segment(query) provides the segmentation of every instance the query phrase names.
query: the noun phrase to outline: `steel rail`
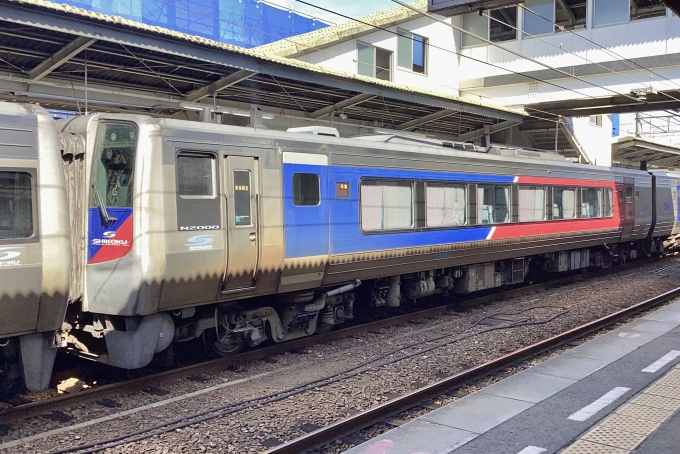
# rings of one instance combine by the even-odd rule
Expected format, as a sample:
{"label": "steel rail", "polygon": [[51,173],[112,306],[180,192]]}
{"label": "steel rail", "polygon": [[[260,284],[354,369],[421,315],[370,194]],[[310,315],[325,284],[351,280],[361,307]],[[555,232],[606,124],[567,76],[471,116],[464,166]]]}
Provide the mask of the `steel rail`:
{"label": "steel rail", "polygon": [[434,398],[450,390],[486,376],[510,365],[532,357],[576,339],[640,312],[680,297],[680,287],[672,290],[632,306],[518,350],[483,364],[449,377],[376,406],[355,415],[282,444],[267,451],[263,454],[300,454],[332,442],[342,437],[360,430],[383,420],[388,417],[416,406],[424,401]]}
{"label": "steel rail", "polygon": [[184,375],[201,373],[258,360],[339,340],[362,333],[409,322],[415,319],[432,317],[444,314],[451,311],[460,310],[461,304],[468,308],[506,298],[520,296],[526,293],[586,280],[625,270],[645,263],[647,261],[637,261],[623,266],[599,270],[588,273],[565,277],[538,284],[526,285],[501,292],[495,292],[469,299],[416,311],[341,329],[327,333],[315,335],[257,349],[228,357],[211,360],[137,378],[91,388],[72,394],[66,394],[53,398],[13,406],[0,411],[0,418],[17,420],[31,417],[78,404],[98,400],[116,393],[137,391],[157,384],[161,381],[174,378],[180,378]]}

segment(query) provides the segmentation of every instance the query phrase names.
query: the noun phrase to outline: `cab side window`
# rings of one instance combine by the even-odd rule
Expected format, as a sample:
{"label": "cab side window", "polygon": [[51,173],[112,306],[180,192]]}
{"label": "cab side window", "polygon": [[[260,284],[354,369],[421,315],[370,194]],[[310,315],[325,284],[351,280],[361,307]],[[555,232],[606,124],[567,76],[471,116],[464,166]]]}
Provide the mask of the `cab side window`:
{"label": "cab side window", "polygon": [[0,239],[28,238],[32,236],[34,231],[33,224],[32,181],[32,177],[29,173],[23,172],[1,171],[0,174]]}
{"label": "cab side window", "polygon": [[317,206],[320,202],[320,183],[318,174],[308,173],[295,173],[293,176],[293,203],[297,206]]}

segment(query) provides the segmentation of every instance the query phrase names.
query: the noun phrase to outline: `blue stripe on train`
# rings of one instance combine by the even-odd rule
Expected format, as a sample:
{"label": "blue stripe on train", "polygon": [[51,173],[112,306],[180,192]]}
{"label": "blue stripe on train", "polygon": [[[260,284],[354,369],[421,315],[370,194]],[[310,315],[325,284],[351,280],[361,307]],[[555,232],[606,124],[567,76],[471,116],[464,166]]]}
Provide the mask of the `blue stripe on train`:
{"label": "blue stripe on train", "polygon": [[[293,258],[328,254],[329,246],[331,254],[345,254],[390,249],[427,246],[441,244],[477,241],[486,239],[491,229],[490,227],[477,227],[464,229],[377,234],[364,235],[360,230],[359,181],[367,177],[415,179],[446,181],[461,181],[473,183],[513,183],[514,176],[483,175],[391,169],[358,168],[335,166],[321,166],[301,164],[284,164],[283,173],[284,185],[285,258]],[[315,207],[301,207],[293,205],[292,196],[292,175],[298,173],[318,173],[321,181],[321,203]],[[338,198],[335,193],[336,183],[349,183],[350,196],[346,198]]]}

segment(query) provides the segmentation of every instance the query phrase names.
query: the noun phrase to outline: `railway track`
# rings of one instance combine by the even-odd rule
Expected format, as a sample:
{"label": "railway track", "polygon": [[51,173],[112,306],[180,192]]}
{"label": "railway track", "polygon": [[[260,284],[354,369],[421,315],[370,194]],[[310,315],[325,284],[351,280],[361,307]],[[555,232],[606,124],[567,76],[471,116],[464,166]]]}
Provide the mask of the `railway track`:
{"label": "railway track", "polygon": [[202,373],[259,360],[293,351],[304,350],[319,344],[323,344],[418,319],[434,317],[447,312],[476,306],[507,298],[514,297],[548,288],[561,286],[598,277],[641,265],[643,260],[623,266],[565,277],[538,284],[525,285],[500,292],[494,292],[455,303],[441,305],[394,316],[280,344],[276,344],[228,357],[211,360],[141,377],[83,390],[77,393],[63,395],[53,398],[15,405],[0,411],[0,417],[4,419],[21,419],[33,417],[66,407],[102,399],[120,392],[129,392],[152,387],[165,380]]}
{"label": "railway track", "polygon": [[573,341],[643,311],[651,309],[680,297],[680,287],[672,290],[627,308],[572,329],[467,370],[383,403],[355,415],[314,431],[266,451],[265,454],[299,454],[329,444],[340,438],[351,434],[382,421],[396,414],[410,409],[472,381],[478,380],[507,367]]}

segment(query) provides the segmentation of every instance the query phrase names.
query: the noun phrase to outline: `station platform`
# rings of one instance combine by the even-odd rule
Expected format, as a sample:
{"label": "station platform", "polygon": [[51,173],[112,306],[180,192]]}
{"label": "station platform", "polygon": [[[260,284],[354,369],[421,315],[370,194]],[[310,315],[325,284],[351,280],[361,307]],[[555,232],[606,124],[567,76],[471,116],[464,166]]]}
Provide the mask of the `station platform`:
{"label": "station platform", "polygon": [[540,454],[544,453],[585,454],[651,454],[680,453],[680,321],[680,300],[619,328],[431,412],[349,450],[346,454]]}

